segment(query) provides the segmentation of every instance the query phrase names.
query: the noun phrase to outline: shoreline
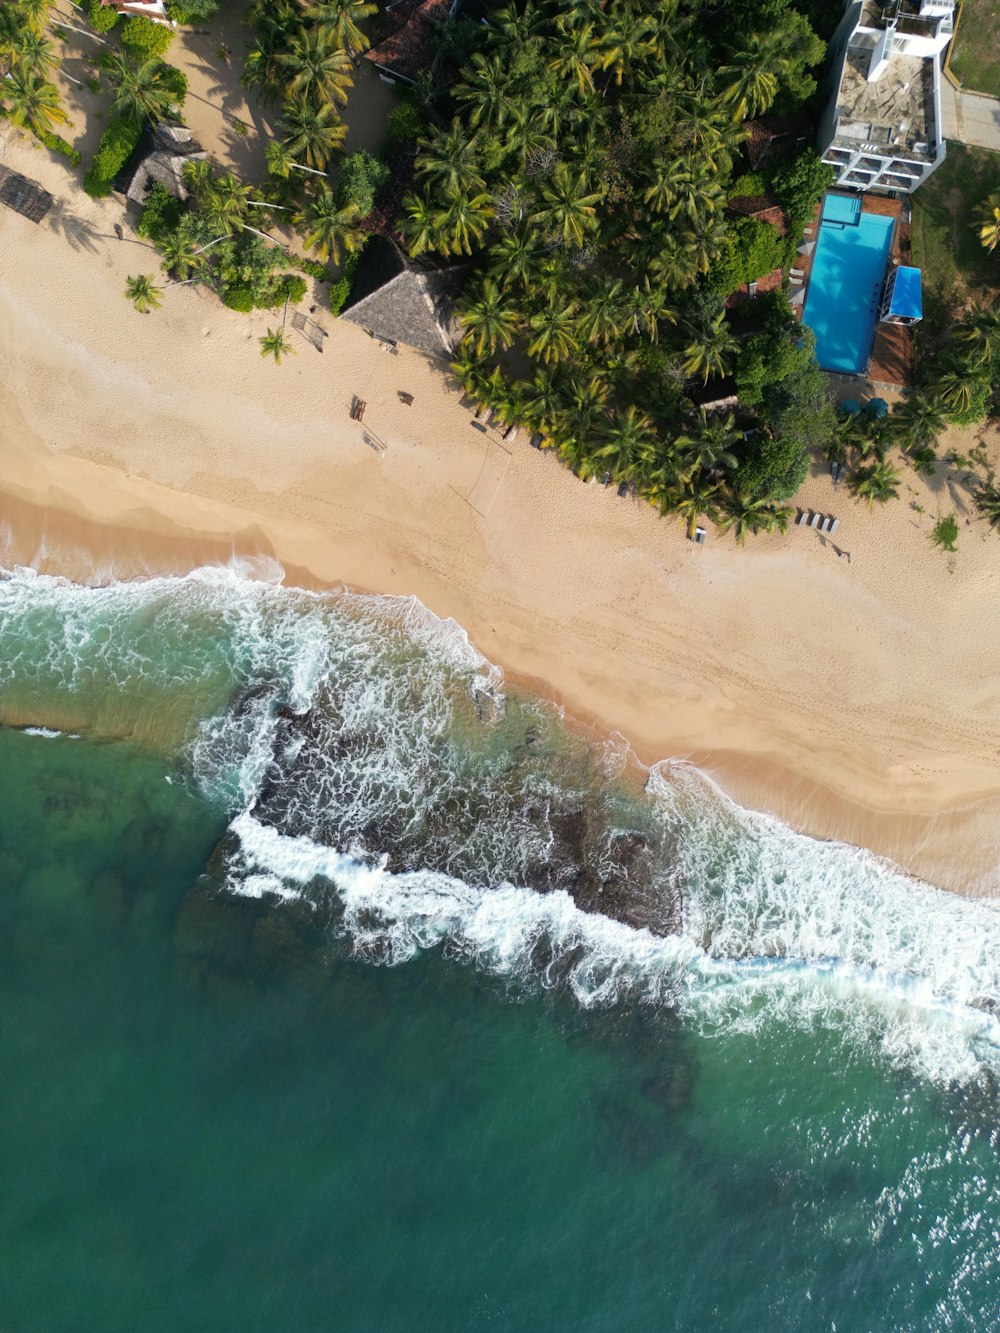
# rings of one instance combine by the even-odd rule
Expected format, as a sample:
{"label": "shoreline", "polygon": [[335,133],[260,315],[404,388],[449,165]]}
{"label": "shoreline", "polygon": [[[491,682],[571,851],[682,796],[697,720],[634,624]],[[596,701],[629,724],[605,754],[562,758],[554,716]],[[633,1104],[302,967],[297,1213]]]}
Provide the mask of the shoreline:
{"label": "shoreline", "polygon": [[[597,743],[621,734],[634,760],[646,771],[676,762],[692,765],[741,807],[779,820],[806,836],[858,846],[889,862],[893,868],[942,889],[972,896],[995,896],[996,887],[991,875],[1000,845],[1000,795],[990,793],[961,805],[928,803],[924,808],[877,807],[853,800],[811,776],[750,753],[708,745],[682,752],[679,746],[656,745],[621,732],[612,719],[577,706],[549,680],[512,671],[489,657],[503,672],[504,685],[540,697],[562,713],[565,724]],[[37,571],[95,587],[121,580],[184,576],[201,567],[244,567],[237,572],[251,578],[277,570],[253,566],[278,561],[277,553],[245,543],[247,531],[228,542],[181,530],[161,533],[151,542],[149,534],[15,500],[0,488],[0,513],[12,519],[22,536],[31,531],[33,519],[43,533],[52,519],[65,546],[55,557],[28,565]],[[408,596],[317,577],[307,568],[281,565],[281,585],[313,592],[337,592],[381,596]],[[977,841],[986,852],[979,867],[968,855],[968,847]],[[461,625],[478,651],[480,645],[467,626]],[[956,866],[956,843],[967,849]],[[38,719],[27,718],[13,725],[30,725]],[[107,562],[114,553],[115,573]]]}
{"label": "shoreline", "polygon": [[[1000,549],[965,500],[958,475],[947,468],[929,481],[907,470],[901,500],[870,513],[816,466],[798,502],[842,518],[837,541],[798,528],[740,547],[713,532],[702,549],[646,506],[577,479],[551,455],[481,429],[442,368],[405,349],[390,359],[359,327],[318,313],[326,331],[322,356],[303,340],[281,368],[261,360],[257,343],[274,314],[237,315],[197,288],[175,288],[155,315],[138,315],[121,296],[127,275],[155,268],[156,258],[131,237],[115,239],[121,206],[80,196],[60,165],[25,141],[10,140],[4,161],[45,184],[58,198],[51,228],[0,209],[0,559],[91,581],[170,572],[241,558],[280,562],[288,583],[414,596],[438,616],[453,618],[511,683],[545,695],[594,734],[622,733],[644,765],[677,756],[692,760],[743,806],[772,813],[803,832],[862,845],[931,883],[968,892],[1000,893]],[[950,509],[960,516],[959,554],[946,557],[929,545],[932,523]],[[954,432],[946,444],[966,454],[976,432]],[[364,427],[349,418],[354,395],[368,402]],[[984,443],[1000,463],[1000,433],[991,430]],[[382,455],[365,442],[375,432],[387,447]],[[67,241],[68,221],[85,241]]]}

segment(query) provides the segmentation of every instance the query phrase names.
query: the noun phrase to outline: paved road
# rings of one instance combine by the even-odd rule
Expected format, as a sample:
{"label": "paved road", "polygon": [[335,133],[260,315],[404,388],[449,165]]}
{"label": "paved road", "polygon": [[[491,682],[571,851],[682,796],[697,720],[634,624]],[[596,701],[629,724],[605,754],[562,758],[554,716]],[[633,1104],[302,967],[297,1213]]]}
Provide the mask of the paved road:
{"label": "paved road", "polygon": [[941,77],[942,125],[945,137],[965,144],[1000,151],[1000,99],[976,93],[956,89],[947,77]]}

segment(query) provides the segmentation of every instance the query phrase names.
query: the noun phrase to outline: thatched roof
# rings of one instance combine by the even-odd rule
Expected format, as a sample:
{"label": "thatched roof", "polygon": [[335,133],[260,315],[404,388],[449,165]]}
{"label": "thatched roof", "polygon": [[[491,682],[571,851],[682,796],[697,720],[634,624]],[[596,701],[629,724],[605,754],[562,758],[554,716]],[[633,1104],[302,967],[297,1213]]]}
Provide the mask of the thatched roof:
{"label": "thatched roof", "polygon": [[141,141],[139,151],[128,163],[120,181],[116,179],[115,183],[132,203],[144,206],[149,188],[154,182],[159,183],[178,199],[185,200],[189,194],[183,179],[183,168],[188,161],[207,158],[206,153],[187,127],[160,123]]}
{"label": "thatched roof", "polygon": [[396,243],[385,237],[373,236],[368,243],[356,274],[351,294],[341,315],[378,337],[412,347],[428,356],[440,358],[451,354],[462,333],[454,315],[454,303],[468,265],[446,267],[418,263],[407,256]]}
{"label": "thatched roof", "polygon": [[21,214],[37,224],[45,217],[53,202],[53,196],[36,182],[0,165],[0,203]]}

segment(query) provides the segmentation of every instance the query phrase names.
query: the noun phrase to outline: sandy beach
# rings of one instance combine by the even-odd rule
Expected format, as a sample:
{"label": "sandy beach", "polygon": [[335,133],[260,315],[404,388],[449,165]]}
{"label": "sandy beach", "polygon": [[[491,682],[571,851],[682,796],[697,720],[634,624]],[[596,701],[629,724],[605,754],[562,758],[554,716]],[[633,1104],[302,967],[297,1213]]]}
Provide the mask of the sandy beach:
{"label": "sandy beach", "polygon": [[[122,297],[127,274],[158,272],[158,255],[127,229],[119,241],[120,203],[88,200],[47,152],[9,133],[1,160],[50,188],[57,203],[42,226],[0,209],[0,559],[92,581],[183,569],[236,556],[280,561],[289,582],[415,595],[439,616],[452,616],[509,676],[553,697],[584,725],[625,734],[645,763],[675,756],[696,762],[742,803],[773,812],[809,833],[863,844],[936,884],[971,892],[1000,894],[1000,548],[947,467],[929,482],[906,469],[899,501],[870,513],[817,467],[799,501],[841,518],[835,541],[802,528],[740,548],[711,530],[702,549],[646,507],[573,477],[554,457],[479,427],[446,373],[410,351],[390,357],[361,329],[317,310],[324,352],[293,332],[298,353],[279,366],[261,359],[257,338],[281,316],[236,314],[196,287],[170,289],[157,313],[139,316]],[[928,540],[937,516],[955,511],[961,528],[957,555],[942,554]],[[967,453],[978,432],[956,432],[948,443]],[[363,426],[349,419],[354,395],[368,402]],[[1000,462],[996,431],[983,436]]]}

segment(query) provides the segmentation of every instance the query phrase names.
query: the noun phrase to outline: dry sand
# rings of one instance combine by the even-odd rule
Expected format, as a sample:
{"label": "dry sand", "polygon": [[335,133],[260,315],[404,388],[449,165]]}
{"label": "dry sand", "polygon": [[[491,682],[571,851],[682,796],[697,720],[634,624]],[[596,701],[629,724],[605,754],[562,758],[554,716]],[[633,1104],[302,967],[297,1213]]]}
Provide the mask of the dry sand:
{"label": "dry sand", "polygon": [[[553,696],[584,724],[624,733],[647,763],[670,755],[691,758],[745,804],[775,812],[806,831],[866,845],[935,883],[972,892],[1000,893],[1000,543],[971,512],[957,473],[942,467],[931,485],[906,471],[901,501],[870,514],[819,469],[800,500],[841,517],[836,543],[801,528],[740,548],[711,532],[700,550],[646,507],[576,479],[551,456],[479,431],[443,371],[408,351],[390,357],[354,325],[317,314],[328,333],[322,355],[296,334],[299,353],[279,367],[260,358],[257,338],[276,317],[234,315],[207,292],[178,286],[151,317],[137,314],[121,296],[127,274],[157,271],[157,255],[130,235],[115,239],[120,205],[86,200],[45,150],[9,137],[3,160],[52,188],[58,204],[42,227],[0,209],[0,563],[17,562],[90,579],[186,568],[235,554],[275,556],[294,582],[409,594],[463,625],[479,648],[513,677]],[[954,509],[962,526],[957,556],[942,555],[927,539],[935,517]],[[364,427],[348,419],[355,394],[368,402]]]}

